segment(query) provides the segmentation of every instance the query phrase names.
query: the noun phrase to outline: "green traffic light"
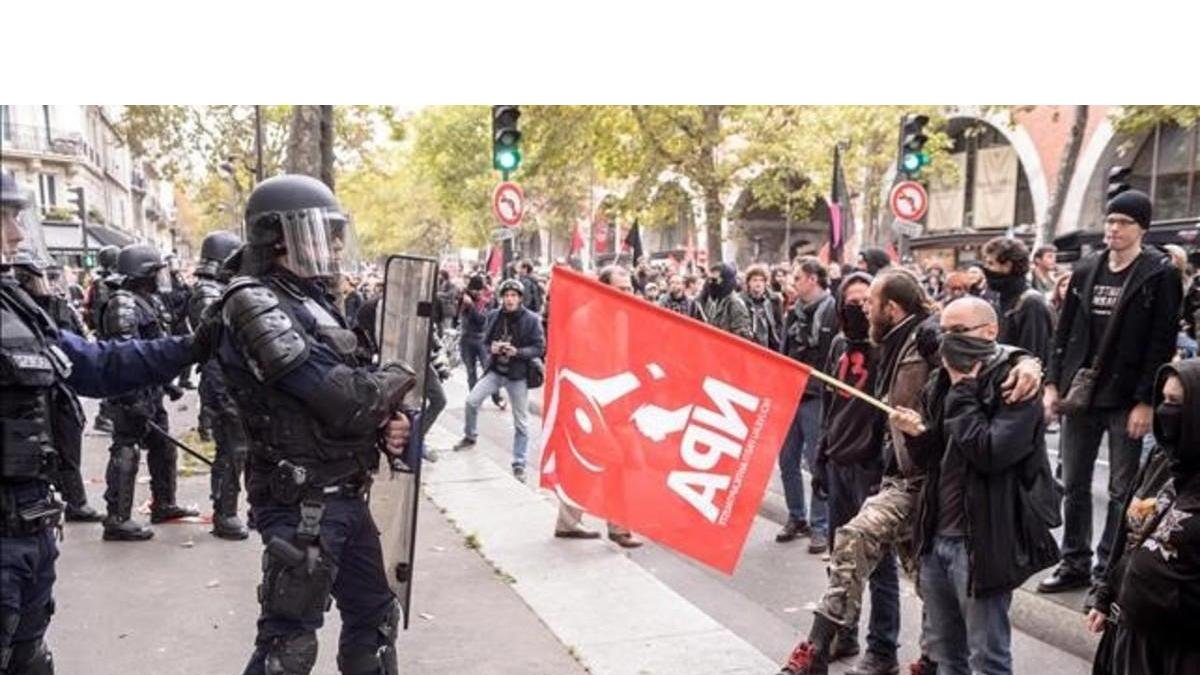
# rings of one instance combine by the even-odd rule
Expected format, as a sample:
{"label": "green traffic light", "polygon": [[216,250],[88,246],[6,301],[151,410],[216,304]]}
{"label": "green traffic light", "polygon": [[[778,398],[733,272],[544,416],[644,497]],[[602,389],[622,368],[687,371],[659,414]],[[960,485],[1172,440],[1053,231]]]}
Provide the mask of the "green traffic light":
{"label": "green traffic light", "polygon": [[520,160],[519,154],[514,150],[509,150],[505,149],[497,152],[495,159],[496,166],[502,170],[510,171],[516,168]]}
{"label": "green traffic light", "polygon": [[903,158],[902,163],[904,170],[911,173],[919,170],[923,164],[922,160],[919,154],[915,153],[906,153]]}

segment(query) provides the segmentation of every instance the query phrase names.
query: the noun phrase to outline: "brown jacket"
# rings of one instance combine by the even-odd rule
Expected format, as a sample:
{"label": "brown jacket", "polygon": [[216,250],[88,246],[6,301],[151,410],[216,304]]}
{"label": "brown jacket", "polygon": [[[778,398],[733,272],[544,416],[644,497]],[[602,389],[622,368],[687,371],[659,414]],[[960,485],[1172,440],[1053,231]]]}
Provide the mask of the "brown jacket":
{"label": "brown jacket", "polygon": [[[918,338],[923,327],[919,326],[909,334],[903,345],[891,372],[883,375],[891,380],[884,397],[884,402],[890,405],[903,407],[913,410],[920,410],[920,396],[932,370],[931,366],[921,354],[918,348]],[[905,435],[889,423],[888,434],[895,452],[895,457],[902,475],[907,478],[917,477],[923,473],[913,462],[905,444]],[[912,317],[918,321],[925,321],[920,317]]]}

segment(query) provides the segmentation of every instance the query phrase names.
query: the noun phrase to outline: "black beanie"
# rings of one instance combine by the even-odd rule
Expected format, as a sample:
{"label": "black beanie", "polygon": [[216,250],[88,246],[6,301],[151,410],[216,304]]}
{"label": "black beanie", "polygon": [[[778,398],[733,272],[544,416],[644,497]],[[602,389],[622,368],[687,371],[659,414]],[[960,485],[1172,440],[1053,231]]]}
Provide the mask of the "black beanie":
{"label": "black beanie", "polygon": [[1149,229],[1152,216],[1152,206],[1150,198],[1143,192],[1131,189],[1122,192],[1108,201],[1106,208],[1105,215],[1118,214],[1126,216],[1134,220],[1144,229]]}

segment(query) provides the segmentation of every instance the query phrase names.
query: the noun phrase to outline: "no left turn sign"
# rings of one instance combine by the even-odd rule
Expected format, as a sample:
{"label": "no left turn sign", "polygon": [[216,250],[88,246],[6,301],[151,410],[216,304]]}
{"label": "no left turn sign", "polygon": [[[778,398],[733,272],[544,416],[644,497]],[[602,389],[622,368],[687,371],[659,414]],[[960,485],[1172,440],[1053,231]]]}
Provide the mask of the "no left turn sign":
{"label": "no left turn sign", "polygon": [[507,181],[497,185],[493,195],[493,210],[494,214],[501,224],[507,227],[515,227],[519,225],[523,217],[524,205],[524,196],[520,186],[513,182]]}
{"label": "no left turn sign", "polygon": [[921,184],[914,181],[903,181],[895,186],[892,190],[889,199],[891,209],[896,218],[911,222],[919,221],[926,213],[928,209],[928,196],[926,190]]}

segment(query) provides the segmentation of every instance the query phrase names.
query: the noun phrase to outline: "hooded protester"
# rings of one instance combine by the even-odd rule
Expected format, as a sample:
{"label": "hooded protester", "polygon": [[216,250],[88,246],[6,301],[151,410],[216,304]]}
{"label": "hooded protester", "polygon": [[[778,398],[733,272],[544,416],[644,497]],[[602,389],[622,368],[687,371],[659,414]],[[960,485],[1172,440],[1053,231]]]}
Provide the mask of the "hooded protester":
{"label": "hooded protester", "polygon": [[1095,589],[1095,605],[1087,619],[1092,632],[1104,632],[1095,658],[1093,672],[1097,675],[1180,675],[1200,672],[1200,646],[1195,639],[1200,633],[1200,516],[1200,415],[1195,414],[1200,396],[1200,359],[1190,359],[1159,368],[1154,395],[1154,436],[1158,444],[1141,471],[1125,504],[1123,526],[1118,532],[1106,573]]}
{"label": "hooded protester", "polygon": [[749,311],[739,294],[735,293],[737,282],[737,269],[732,264],[722,262],[711,266],[703,293],[703,311],[710,325],[753,342],[753,336]]}

